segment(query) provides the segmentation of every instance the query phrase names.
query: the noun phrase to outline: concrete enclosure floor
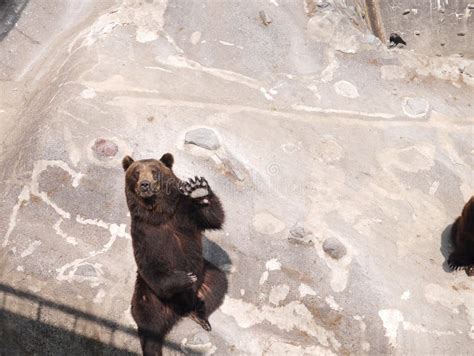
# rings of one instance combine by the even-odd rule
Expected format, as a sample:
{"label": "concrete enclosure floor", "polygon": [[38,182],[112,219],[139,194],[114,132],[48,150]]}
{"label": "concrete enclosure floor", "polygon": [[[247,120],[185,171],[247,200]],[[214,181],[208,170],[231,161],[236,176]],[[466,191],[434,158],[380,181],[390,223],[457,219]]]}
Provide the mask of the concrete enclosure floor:
{"label": "concrete enclosure floor", "polygon": [[[471,354],[474,340],[474,280],[463,271],[450,271],[445,261],[450,249],[449,236],[450,226],[474,191],[474,63],[467,55],[429,56],[408,46],[389,48],[373,36],[350,1],[282,0],[51,0],[26,2],[0,44],[0,354],[116,354],[141,353],[129,307],[137,269],[133,257],[121,159],[127,153],[138,159],[173,153],[178,177],[205,176],[223,202],[228,217],[223,230],[205,234],[205,256],[226,271],[231,286],[223,304],[210,318],[214,331],[207,333],[191,320],[183,320],[168,337],[165,354],[246,355],[290,355]],[[197,128],[207,128],[194,145],[185,143],[186,133]]]}

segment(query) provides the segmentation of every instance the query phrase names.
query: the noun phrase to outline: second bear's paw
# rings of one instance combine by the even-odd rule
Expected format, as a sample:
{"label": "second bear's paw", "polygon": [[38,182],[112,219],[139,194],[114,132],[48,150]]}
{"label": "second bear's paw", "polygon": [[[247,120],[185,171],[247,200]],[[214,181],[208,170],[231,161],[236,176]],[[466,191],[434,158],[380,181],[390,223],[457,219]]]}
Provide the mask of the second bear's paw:
{"label": "second bear's paw", "polygon": [[209,322],[207,318],[197,315],[194,311],[190,316],[190,318],[203,328],[204,330],[208,331],[208,332],[212,330],[211,324]]}
{"label": "second bear's paw", "polygon": [[452,253],[449,257],[447,262],[450,268],[453,270],[465,269],[465,268],[470,266],[470,263],[466,260],[465,256],[454,253]]}
{"label": "second bear's paw", "polygon": [[207,198],[209,194],[209,187],[208,183],[205,178],[196,176],[194,179],[189,179],[189,181],[182,184],[180,190],[183,195],[188,196],[193,199],[198,199],[201,204],[208,204],[209,202]]}

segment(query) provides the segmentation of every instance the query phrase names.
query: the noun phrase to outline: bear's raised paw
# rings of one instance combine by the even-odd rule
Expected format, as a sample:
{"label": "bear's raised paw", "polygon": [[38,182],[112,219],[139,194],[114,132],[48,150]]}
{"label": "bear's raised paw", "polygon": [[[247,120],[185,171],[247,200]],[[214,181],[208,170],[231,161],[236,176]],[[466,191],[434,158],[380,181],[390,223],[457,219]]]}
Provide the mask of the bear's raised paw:
{"label": "bear's raised paw", "polygon": [[180,186],[180,191],[183,195],[188,196],[193,199],[199,199],[201,204],[207,204],[210,202],[206,198],[209,194],[209,187],[208,183],[205,178],[195,176],[194,180],[191,178]]}

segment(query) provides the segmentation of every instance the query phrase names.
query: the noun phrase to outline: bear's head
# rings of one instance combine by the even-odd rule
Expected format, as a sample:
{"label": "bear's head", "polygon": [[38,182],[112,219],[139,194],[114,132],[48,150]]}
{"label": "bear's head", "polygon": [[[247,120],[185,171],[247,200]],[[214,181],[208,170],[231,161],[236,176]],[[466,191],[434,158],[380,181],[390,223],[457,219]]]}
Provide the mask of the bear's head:
{"label": "bear's head", "polygon": [[127,196],[132,196],[138,200],[142,205],[154,206],[160,201],[167,200],[167,198],[175,198],[177,194],[178,190],[179,179],[174,174],[172,170],[174,159],[170,153],[165,153],[159,160],[153,159],[147,159],[134,161],[130,156],[123,157],[122,164],[126,177],[126,188]]}

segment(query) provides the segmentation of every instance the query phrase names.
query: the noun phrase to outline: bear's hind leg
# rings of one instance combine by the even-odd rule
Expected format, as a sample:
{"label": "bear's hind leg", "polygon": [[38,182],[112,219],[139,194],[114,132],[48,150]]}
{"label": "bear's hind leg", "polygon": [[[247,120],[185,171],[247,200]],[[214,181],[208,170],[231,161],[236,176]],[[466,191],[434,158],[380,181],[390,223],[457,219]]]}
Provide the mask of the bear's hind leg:
{"label": "bear's hind leg", "polygon": [[224,272],[211,263],[205,260],[204,263],[204,280],[197,293],[199,299],[200,299],[204,302],[205,316],[208,317],[222,304],[224,297],[227,292],[228,286],[227,278]]}
{"label": "bear's hind leg", "polygon": [[204,260],[204,275],[203,282],[199,288],[196,297],[195,310],[190,314],[190,318],[197,323],[207,331],[211,331],[211,326],[207,318],[222,304],[224,296],[227,292],[228,284],[225,273],[208,261]]}
{"label": "bear's hind leg", "polygon": [[162,356],[162,349],[163,345],[164,337],[156,335],[152,332],[147,331],[140,328],[138,328],[138,333],[142,350],[144,356]]}
{"label": "bear's hind leg", "polygon": [[140,290],[136,290],[132,302],[132,315],[138,327],[138,332],[143,353],[144,356],[153,355],[162,355],[162,348],[165,337],[181,317],[169,304],[164,303],[155,296],[150,293],[144,293]]}
{"label": "bear's hind leg", "polygon": [[146,322],[141,322],[137,319],[138,330],[142,351],[144,356],[161,356],[163,344],[165,337],[180,318],[180,316],[164,305],[161,309],[162,313],[155,313],[155,311],[150,310],[151,315],[151,320],[147,320]]}

